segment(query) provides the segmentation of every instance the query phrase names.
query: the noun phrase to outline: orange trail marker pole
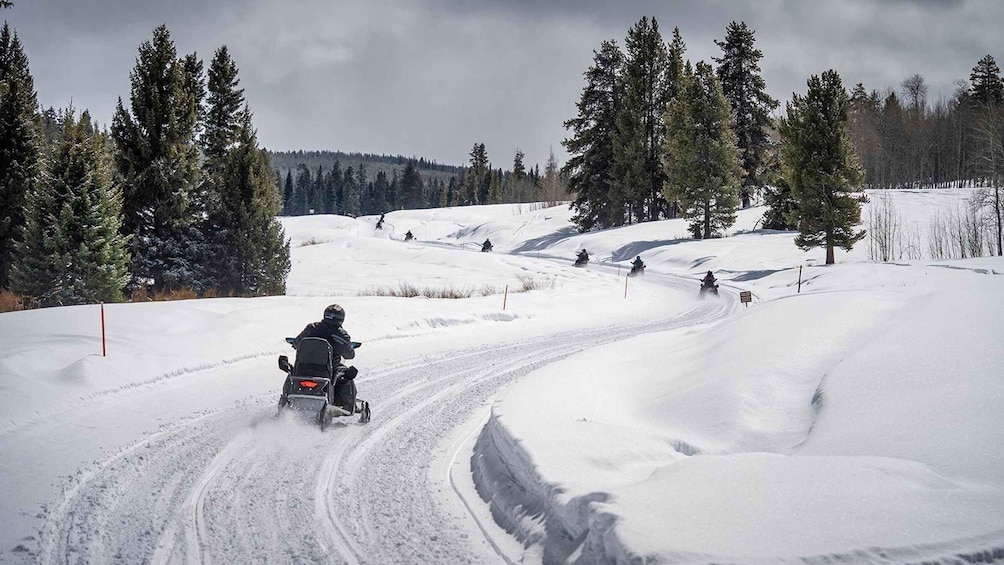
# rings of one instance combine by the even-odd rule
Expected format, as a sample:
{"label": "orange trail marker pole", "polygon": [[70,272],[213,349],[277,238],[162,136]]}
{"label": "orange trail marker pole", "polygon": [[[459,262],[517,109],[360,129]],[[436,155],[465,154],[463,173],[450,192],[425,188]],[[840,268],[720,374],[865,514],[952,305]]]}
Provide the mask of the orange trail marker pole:
{"label": "orange trail marker pole", "polygon": [[504,296],[503,311],[507,310],[506,309],[507,301],[508,285],[506,285],[505,288]]}
{"label": "orange trail marker pole", "polygon": [[106,346],[105,325],[104,304],[102,301],[100,308],[101,314],[101,321],[102,343],[102,356],[106,358]]}
{"label": "orange trail marker pole", "polygon": [[624,296],[625,300],[627,297],[628,281],[629,277],[625,276],[625,281]]}

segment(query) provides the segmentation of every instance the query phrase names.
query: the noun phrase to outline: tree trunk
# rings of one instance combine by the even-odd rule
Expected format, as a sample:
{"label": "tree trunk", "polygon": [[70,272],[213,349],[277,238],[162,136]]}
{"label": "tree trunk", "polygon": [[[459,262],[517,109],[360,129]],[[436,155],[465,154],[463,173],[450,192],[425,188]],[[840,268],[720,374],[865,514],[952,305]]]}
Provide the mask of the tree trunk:
{"label": "tree trunk", "polygon": [[1002,250],[1002,243],[1004,243],[1002,236],[1002,215],[1000,195],[1002,179],[998,181],[994,191],[995,195],[995,208],[997,227],[998,256],[1002,256],[1004,254],[1004,250]]}
{"label": "tree trunk", "polygon": [[710,201],[705,201],[704,210],[704,232],[703,239],[708,239],[711,237],[710,218]]}
{"label": "tree trunk", "polygon": [[834,249],[834,245],[831,238],[829,234],[827,234],[826,243],[826,257],[825,264],[830,265],[835,263]]}

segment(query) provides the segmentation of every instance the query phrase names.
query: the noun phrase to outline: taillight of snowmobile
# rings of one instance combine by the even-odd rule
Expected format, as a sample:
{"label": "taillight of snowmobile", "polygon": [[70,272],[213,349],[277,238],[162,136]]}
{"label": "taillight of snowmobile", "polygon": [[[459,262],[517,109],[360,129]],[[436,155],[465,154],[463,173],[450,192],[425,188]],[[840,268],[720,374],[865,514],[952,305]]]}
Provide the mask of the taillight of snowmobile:
{"label": "taillight of snowmobile", "polygon": [[314,381],[304,380],[300,381],[299,380],[299,385],[304,387],[311,388],[318,386],[318,383]]}

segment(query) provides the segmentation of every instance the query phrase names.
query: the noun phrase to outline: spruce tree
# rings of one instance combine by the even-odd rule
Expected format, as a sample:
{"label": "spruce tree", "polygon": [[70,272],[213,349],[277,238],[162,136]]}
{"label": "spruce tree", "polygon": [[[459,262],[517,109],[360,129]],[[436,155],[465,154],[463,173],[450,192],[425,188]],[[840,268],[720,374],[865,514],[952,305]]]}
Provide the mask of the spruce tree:
{"label": "spruce tree", "polygon": [[132,236],[132,275],[134,285],[151,286],[156,290],[196,286],[200,258],[203,254],[202,237],[194,227],[191,200],[199,182],[198,150],[195,143],[200,93],[194,65],[178,59],[174,45],[166,26],[154,29],[153,39],[140,45],[135,68],[131,73],[130,111],[125,110],[120,98],[111,124],[117,170],[122,178],[123,202],[123,233]]}
{"label": "spruce tree", "polygon": [[251,123],[251,114],[246,106],[238,115],[240,126],[225,155],[221,172],[219,217],[217,223],[223,227],[214,240],[215,260],[214,281],[219,292],[227,295],[252,296],[281,294],[285,293],[285,280],[290,268],[289,242],[275,217],[279,209],[279,202],[271,180],[271,168],[267,153],[258,147],[256,134]]}
{"label": "spruce tree", "polygon": [[299,163],[297,170],[297,174],[294,195],[294,208],[293,215],[305,215],[309,213],[309,200],[312,187],[312,180],[309,168],[303,163]]}
{"label": "spruce tree", "polygon": [[780,123],[782,171],[797,203],[798,227],[800,233],[794,242],[803,249],[821,246],[826,248],[826,264],[834,264],[834,247],[850,250],[866,233],[855,228],[860,222],[860,204],[867,199],[859,192],[863,178],[848,132],[848,97],[836,72],[830,69],[820,76],[814,75],[808,80],[808,89],[805,96],[795,95],[787,105],[787,116]]}
{"label": "spruce tree", "polygon": [[665,134],[664,117],[672,92],[669,80],[670,61],[667,47],[661,36],[656,19],[644,17],[629,31],[625,40],[626,56],[623,73],[624,95],[620,106],[614,145],[614,183],[617,193],[624,196],[629,205],[633,218],[639,221],[656,220],[668,212],[668,207],[662,195],[662,188],[665,178],[661,157]]}
{"label": "spruce tree", "polygon": [[462,204],[467,205],[475,205],[486,203],[487,197],[488,186],[490,182],[490,167],[486,150],[485,144],[481,143],[475,143],[470,153],[470,170],[467,176],[467,184],[465,187],[465,193]]}
{"label": "spruce tree", "polygon": [[[577,105],[577,116],[564,122],[564,128],[571,130],[572,135],[561,142],[570,155],[561,172],[568,180],[568,189],[575,197],[570,206],[575,213],[572,219],[580,231],[587,231],[595,227],[608,227],[622,225],[625,220],[625,199],[617,197],[613,187],[614,143],[622,91],[620,75],[624,59],[614,40],[602,42],[599,50],[594,52],[593,64],[584,74],[586,82]],[[529,184],[522,162],[522,153],[518,151],[519,181]],[[514,162],[514,175],[518,172]]]}
{"label": "spruce tree", "polygon": [[209,66],[207,87],[208,93],[203,135],[200,140],[204,161],[210,171],[215,167],[221,167],[227,151],[236,140],[243,126],[241,112],[245,102],[242,88],[238,88],[239,82],[237,65],[231,58],[225,45],[217,49]]}
{"label": "spruce tree", "polygon": [[373,201],[373,214],[382,214],[391,209],[387,199],[390,184],[388,180],[386,172],[380,170],[377,174],[374,182]]}
{"label": "spruce tree", "polygon": [[15,244],[19,239],[25,220],[24,208],[27,196],[34,191],[41,171],[41,142],[34,127],[37,116],[37,100],[27,59],[17,35],[5,22],[0,33],[0,288],[8,288],[11,265],[15,257]]}
{"label": "spruce tree", "polygon": [[692,75],[685,75],[679,93],[670,104],[666,115],[665,166],[667,175],[666,198],[680,202],[683,217],[690,219],[690,228],[695,237],[707,239],[714,236],[734,223],[738,204],[738,189],[742,176],[734,133],[729,126],[730,109],[720,83],[710,65],[699,61]]}
{"label": "spruce tree", "polygon": [[717,72],[724,93],[731,106],[730,124],[736,135],[736,140],[741,156],[741,162],[744,174],[740,195],[743,209],[751,205],[751,198],[765,186],[763,172],[766,150],[769,143],[768,132],[771,125],[770,114],[779,104],[767,94],[765,82],[760,72],[759,61],[762,57],[762,52],[754,47],[754,32],[743,22],[738,23],[734,21],[728,26],[725,41],[715,43],[723,50],[723,56],[714,59],[718,65]]}
{"label": "spruce tree", "polygon": [[287,216],[293,215],[291,209],[294,204],[293,198],[294,196],[294,187],[292,169],[289,169],[285,178],[283,193],[283,200],[282,215]]}
{"label": "spruce tree", "polygon": [[358,178],[353,167],[349,167],[344,170],[342,188],[342,199],[341,214],[354,217],[359,215],[360,209],[361,188],[358,182]]}
{"label": "spruce tree", "polygon": [[[493,204],[498,204],[502,202],[502,172],[500,168],[498,172],[492,171],[490,172],[490,176],[488,198],[488,203]],[[436,198],[435,202],[439,202],[439,198]]]}
{"label": "spruce tree", "polygon": [[30,197],[23,241],[17,247],[17,258],[11,273],[12,288],[40,306],[58,306],[122,300],[122,288],[129,280],[127,238],[121,234],[121,194],[113,183],[106,137],[95,132],[86,111],[78,121],[70,108],[61,115],[59,140],[53,148],[43,180]]}
{"label": "spruce tree", "polygon": [[424,198],[424,185],[420,174],[416,166],[415,160],[408,160],[405,166],[400,183],[400,193],[399,198],[404,209],[418,209],[425,208],[426,204]]}
{"label": "spruce tree", "polygon": [[970,78],[972,86],[972,96],[975,101],[982,104],[999,104],[1004,102],[1004,79],[1000,76],[1000,71],[993,57],[988,54],[979,61],[972,71]]}

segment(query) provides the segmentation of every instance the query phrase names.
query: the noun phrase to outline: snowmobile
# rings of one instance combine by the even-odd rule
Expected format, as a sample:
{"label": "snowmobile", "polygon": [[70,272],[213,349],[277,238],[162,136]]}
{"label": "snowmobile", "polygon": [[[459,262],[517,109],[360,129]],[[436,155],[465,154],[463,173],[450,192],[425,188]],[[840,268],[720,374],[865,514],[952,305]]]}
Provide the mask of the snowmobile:
{"label": "snowmobile", "polygon": [[406,242],[411,240],[415,238],[410,230],[406,232],[404,239]]}
{"label": "snowmobile", "polygon": [[719,285],[711,281],[707,280],[702,280],[702,284],[699,293],[699,297],[702,298],[708,293],[715,295],[717,297],[719,294]]}
{"label": "snowmobile", "polygon": [[577,256],[576,260],[574,261],[573,266],[578,267],[584,267],[588,264],[589,260],[588,255],[584,252],[580,252]]}
{"label": "snowmobile", "polygon": [[493,247],[492,243],[488,240],[486,239],[481,248],[481,252],[491,252],[493,251]]}
{"label": "snowmobile", "polygon": [[[295,412],[314,420],[323,432],[334,418],[360,414],[359,423],[369,422],[371,414],[369,403],[356,397],[356,388],[353,380],[358,372],[355,367],[336,366],[333,361],[333,352],[330,343],[323,338],[309,337],[301,340],[297,348],[296,360],[291,367],[287,355],[280,355],[278,359],[279,368],[287,374],[278,405],[277,417],[285,411]],[[361,346],[361,342],[351,342],[354,349]],[[286,338],[287,343],[294,344],[295,338]]]}
{"label": "snowmobile", "polygon": [[639,276],[643,276],[645,272],[645,264],[633,264],[632,267],[626,276],[632,277]]}

